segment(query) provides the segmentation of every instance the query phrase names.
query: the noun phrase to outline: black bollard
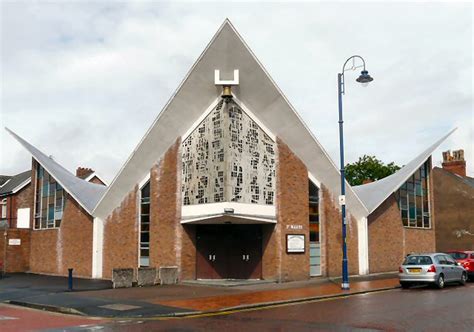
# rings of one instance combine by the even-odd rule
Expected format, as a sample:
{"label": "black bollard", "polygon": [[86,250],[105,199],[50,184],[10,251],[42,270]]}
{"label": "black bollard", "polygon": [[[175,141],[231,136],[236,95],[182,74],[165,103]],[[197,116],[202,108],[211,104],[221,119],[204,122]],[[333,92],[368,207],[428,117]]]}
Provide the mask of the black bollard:
{"label": "black bollard", "polygon": [[68,268],[68,291],[73,291],[73,268]]}

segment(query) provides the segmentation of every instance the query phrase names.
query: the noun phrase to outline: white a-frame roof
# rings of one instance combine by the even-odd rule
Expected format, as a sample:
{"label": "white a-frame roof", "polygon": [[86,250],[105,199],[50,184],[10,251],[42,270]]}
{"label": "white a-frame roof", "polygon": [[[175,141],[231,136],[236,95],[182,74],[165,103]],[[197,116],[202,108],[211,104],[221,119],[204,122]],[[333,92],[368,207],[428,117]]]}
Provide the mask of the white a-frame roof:
{"label": "white a-frame roof", "polygon": [[449,136],[457,129],[453,129],[447,134],[441,138],[421,153],[415,158],[395,173],[383,179],[370,183],[353,187],[355,192],[367,208],[369,213],[370,214],[394,192],[399,189],[401,185],[407,181],[409,177],[413,175],[416,170],[420,168],[422,164],[426,162],[436,148]]}
{"label": "white a-frame roof", "polygon": [[[234,70],[239,69],[239,85],[233,88],[233,92],[240,102],[248,109],[276,136],[282,139],[289,147],[305,164],[312,175],[333,193],[338,194],[340,185],[340,173],[326,152],[307,127],[278,87],[228,20],[226,20],[195,63],[183,81],[154,122],[113,181],[93,212],[96,217],[106,218],[114,208],[118,207],[124,198],[149,172],[152,166],[179,137],[184,135],[207,109],[221,95],[221,88],[214,85],[214,71],[219,69],[223,80],[227,74],[231,77]],[[348,185],[346,200],[350,212],[356,217],[363,217],[367,215],[367,210]]]}
{"label": "white a-frame roof", "polygon": [[90,214],[100,198],[104,194],[106,187],[102,185],[91,183],[75,176],[51,158],[46,155],[35,147],[7,128],[5,128],[34,158],[79,204]]}

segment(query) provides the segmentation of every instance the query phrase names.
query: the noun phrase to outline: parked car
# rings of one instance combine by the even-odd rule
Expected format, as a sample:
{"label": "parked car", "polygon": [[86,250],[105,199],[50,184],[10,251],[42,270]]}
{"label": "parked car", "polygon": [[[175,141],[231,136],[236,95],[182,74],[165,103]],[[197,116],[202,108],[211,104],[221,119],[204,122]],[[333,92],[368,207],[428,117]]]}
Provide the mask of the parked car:
{"label": "parked car", "polygon": [[474,280],[474,251],[469,251],[453,250],[446,252],[452,257],[459,263],[463,266],[467,273],[469,279]]}
{"label": "parked car", "polygon": [[406,288],[416,284],[427,284],[434,285],[438,288],[443,288],[445,284],[455,282],[465,286],[467,278],[467,271],[449,255],[444,253],[427,253],[425,254],[413,254],[406,257],[399,269],[399,280],[402,288]]}

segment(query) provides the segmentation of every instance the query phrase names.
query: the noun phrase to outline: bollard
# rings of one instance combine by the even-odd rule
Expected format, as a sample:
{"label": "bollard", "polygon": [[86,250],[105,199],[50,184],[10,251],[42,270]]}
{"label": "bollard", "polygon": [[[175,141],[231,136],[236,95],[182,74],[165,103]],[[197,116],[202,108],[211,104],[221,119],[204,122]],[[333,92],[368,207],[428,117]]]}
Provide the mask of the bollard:
{"label": "bollard", "polygon": [[68,268],[68,291],[73,291],[73,268]]}

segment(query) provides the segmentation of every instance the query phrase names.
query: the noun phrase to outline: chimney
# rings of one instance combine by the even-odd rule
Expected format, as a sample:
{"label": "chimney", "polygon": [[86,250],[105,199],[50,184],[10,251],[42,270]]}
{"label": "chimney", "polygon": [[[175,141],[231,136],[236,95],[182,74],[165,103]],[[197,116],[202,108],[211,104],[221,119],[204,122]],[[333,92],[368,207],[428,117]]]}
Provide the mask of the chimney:
{"label": "chimney", "polygon": [[80,167],[79,166],[76,170],[76,176],[82,179],[83,179],[87,178],[90,174],[94,173],[94,170],[90,168]]}
{"label": "chimney", "polygon": [[452,152],[449,150],[442,153],[443,157],[442,167],[446,170],[458,175],[465,177],[466,175],[466,162],[464,158],[464,150],[460,149],[461,150],[456,150]]}

